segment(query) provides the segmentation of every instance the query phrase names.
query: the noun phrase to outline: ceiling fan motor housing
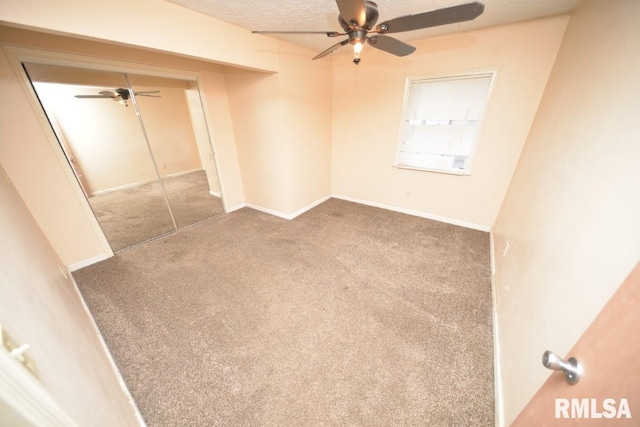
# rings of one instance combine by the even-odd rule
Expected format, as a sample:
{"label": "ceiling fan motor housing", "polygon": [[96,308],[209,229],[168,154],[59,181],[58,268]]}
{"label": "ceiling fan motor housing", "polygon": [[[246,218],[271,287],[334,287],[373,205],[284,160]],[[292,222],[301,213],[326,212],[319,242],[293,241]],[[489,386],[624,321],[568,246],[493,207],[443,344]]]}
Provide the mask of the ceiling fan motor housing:
{"label": "ceiling fan motor housing", "polygon": [[128,89],[120,88],[114,90],[117,92],[123,100],[128,100],[130,97],[130,93]]}
{"label": "ceiling fan motor housing", "polygon": [[360,27],[357,22],[353,22],[349,23],[344,20],[342,16],[338,16],[338,20],[341,27],[347,32],[354,29],[360,28],[368,30],[371,30],[377,21],[379,16],[379,13],[377,8],[377,4],[372,1],[365,1],[365,6],[366,14],[365,23]]}

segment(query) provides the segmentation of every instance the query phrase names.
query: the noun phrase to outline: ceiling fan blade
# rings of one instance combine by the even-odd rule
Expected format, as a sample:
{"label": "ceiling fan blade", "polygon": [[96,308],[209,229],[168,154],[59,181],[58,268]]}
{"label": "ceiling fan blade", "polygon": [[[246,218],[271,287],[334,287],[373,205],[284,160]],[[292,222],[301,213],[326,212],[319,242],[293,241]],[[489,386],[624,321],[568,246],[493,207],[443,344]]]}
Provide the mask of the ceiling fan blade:
{"label": "ceiling fan blade", "polygon": [[331,31],[252,31],[252,33],[261,34],[324,34],[329,37],[335,37],[341,35],[346,35],[346,33],[342,33]]}
{"label": "ceiling fan blade", "polygon": [[364,0],[336,0],[337,5],[341,16],[344,21],[348,24],[355,22],[359,26],[363,26],[366,21],[366,9],[365,5]]}
{"label": "ceiling fan blade", "polygon": [[400,17],[381,23],[375,28],[381,33],[394,33],[414,30],[472,20],[482,14],[485,6],[480,2],[475,2],[428,12]]}
{"label": "ceiling fan blade", "polygon": [[154,95],[142,93],[137,93],[134,95],[138,96],[153,97],[160,98],[162,97],[158,95]]}
{"label": "ceiling fan blade", "polygon": [[349,43],[349,39],[346,39],[334,45],[312,58],[313,60],[322,58],[328,55],[336,50],[340,47],[345,45]]}
{"label": "ceiling fan blade", "polygon": [[384,36],[374,36],[368,39],[369,44],[373,47],[398,56],[405,56],[410,54],[414,52],[416,48],[392,37]]}
{"label": "ceiling fan blade", "polygon": [[134,92],[136,96],[137,95],[143,95],[147,94],[160,93],[160,90],[154,90],[152,91],[138,91]]}
{"label": "ceiling fan blade", "polygon": [[110,95],[109,95],[75,95],[76,98],[102,98],[109,99],[114,97]]}

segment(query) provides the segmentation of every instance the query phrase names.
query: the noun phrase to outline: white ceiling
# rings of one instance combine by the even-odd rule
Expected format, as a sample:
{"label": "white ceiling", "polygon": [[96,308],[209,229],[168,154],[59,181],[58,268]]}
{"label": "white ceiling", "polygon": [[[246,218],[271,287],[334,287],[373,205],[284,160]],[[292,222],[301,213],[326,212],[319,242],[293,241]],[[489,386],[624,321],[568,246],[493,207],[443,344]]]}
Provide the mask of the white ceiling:
{"label": "white ceiling", "polygon": [[[206,14],[249,30],[287,30],[342,31],[337,21],[338,9],[335,0],[166,0],[179,5]],[[562,14],[571,12],[582,0],[478,0],[485,5],[484,13],[472,21],[421,30],[392,34],[395,38],[408,42],[438,35]],[[380,16],[378,23],[394,18],[472,2],[475,0],[373,0],[377,3]],[[331,46],[343,38],[334,39],[321,35],[277,35],[279,37],[320,52]]]}

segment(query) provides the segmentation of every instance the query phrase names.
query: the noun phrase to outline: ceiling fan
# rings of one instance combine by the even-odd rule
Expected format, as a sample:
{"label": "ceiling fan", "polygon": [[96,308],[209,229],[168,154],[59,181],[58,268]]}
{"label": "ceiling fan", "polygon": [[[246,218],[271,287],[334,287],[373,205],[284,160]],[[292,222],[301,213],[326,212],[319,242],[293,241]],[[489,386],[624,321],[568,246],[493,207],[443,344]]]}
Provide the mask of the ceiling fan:
{"label": "ceiling fan", "polygon": [[376,2],[365,0],[336,0],[339,11],[338,22],[345,32],[323,31],[251,31],[260,34],[324,34],[329,37],[334,37],[346,35],[348,38],[334,45],[317,55],[313,59],[319,59],[328,55],[347,43],[354,46],[354,64],[359,64],[363,45],[366,41],[373,47],[398,56],[405,56],[414,52],[416,48],[397,39],[384,35],[388,33],[398,33],[471,20],[483,13],[484,5],[478,2],[469,3],[422,13],[394,18],[379,24],[374,28],[379,16]]}
{"label": "ceiling fan", "polygon": [[[111,99],[120,103],[128,107],[128,102],[127,102],[130,98],[131,94],[129,90],[124,88],[118,88],[111,91],[107,90],[98,92],[98,94],[94,95],[75,95],[76,98],[100,98]],[[161,98],[161,96],[157,95],[152,95],[161,92],[158,90],[153,91],[146,91],[134,92],[134,96],[143,96]]]}

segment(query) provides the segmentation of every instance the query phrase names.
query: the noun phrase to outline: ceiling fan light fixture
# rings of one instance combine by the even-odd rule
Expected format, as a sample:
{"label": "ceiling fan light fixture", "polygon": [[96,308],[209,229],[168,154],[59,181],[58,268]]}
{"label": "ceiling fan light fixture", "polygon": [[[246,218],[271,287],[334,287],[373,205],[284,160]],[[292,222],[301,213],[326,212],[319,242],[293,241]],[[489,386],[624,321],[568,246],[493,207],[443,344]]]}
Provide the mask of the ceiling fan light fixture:
{"label": "ceiling fan light fixture", "polygon": [[362,29],[352,29],[354,30],[349,30],[348,35],[348,40],[349,44],[353,45],[354,59],[354,64],[358,65],[360,61],[360,53],[362,52],[363,46],[367,39],[367,32]]}
{"label": "ceiling fan light fixture", "polygon": [[363,44],[359,41],[358,40],[355,44],[354,42],[354,61],[353,59],[354,64],[358,65],[360,61],[360,54],[363,48]]}

